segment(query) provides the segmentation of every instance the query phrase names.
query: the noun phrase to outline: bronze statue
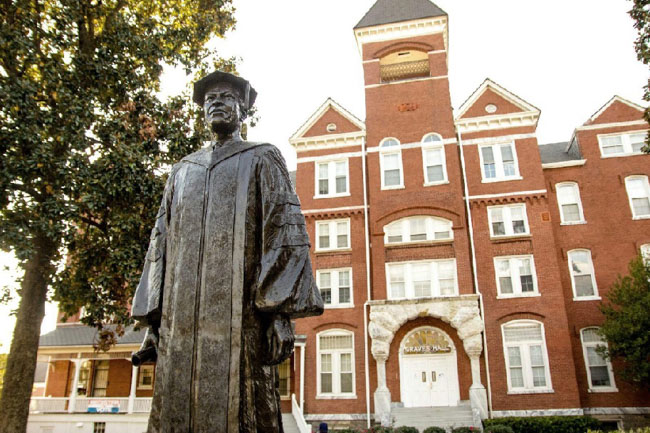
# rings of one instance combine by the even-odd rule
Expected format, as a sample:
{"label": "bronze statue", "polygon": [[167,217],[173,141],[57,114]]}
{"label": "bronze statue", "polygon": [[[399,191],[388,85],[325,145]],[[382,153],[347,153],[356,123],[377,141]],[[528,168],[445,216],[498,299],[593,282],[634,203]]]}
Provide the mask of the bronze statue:
{"label": "bronze statue", "polygon": [[133,301],[132,316],[149,328],[139,355],[146,357],[157,351],[155,387],[148,433],[273,433],[282,431],[277,365],[291,355],[294,339],[290,319],[322,314],[323,302],[314,281],[309,254],[309,240],[299,201],[293,189],[285,163],[278,149],[272,145],[243,141],[240,134],[241,124],[256,97],[256,91],[242,78],[217,70],[195,83],[193,100],[204,107],[205,120],[212,130],[213,140],[210,145],[182,159],[171,171],[153,230],[142,276]]}

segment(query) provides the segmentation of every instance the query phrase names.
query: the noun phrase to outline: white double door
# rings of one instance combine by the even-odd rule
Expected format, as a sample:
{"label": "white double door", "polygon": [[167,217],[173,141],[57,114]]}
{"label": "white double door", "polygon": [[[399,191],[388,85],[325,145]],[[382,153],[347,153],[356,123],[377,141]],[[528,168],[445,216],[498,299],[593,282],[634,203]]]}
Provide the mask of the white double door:
{"label": "white double door", "polygon": [[406,407],[453,406],[457,405],[458,397],[457,371],[454,356],[449,354],[443,355],[406,355],[402,357],[401,376],[401,385],[402,401]]}

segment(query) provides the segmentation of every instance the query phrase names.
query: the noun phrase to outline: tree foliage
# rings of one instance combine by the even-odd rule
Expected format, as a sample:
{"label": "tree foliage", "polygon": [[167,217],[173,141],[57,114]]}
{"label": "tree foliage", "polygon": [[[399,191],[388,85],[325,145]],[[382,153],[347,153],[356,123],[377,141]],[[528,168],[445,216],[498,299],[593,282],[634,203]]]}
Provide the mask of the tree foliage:
{"label": "tree foliage", "polygon": [[602,304],[600,309],[606,318],[599,331],[608,343],[608,348],[602,348],[604,354],[612,360],[620,360],[622,367],[618,372],[628,381],[637,385],[646,387],[650,386],[650,314],[650,261],[643,259],[640,255],[629,263],[629,274],[618,278],[611,288],[607,296],[609,302]]}
{"label": "tree foliage", "polygon": [[[19,292],[21,299],[5,380],[0,426],[2,431],[21,431],[25,428],[11,422],[18,410],[26,416],[25,389],[30,392],[46,293],[50,286],[62,310],[70,316],[85,306],[84,323],[100,327],[107,322],[128,324],[128,303],[137,283],[164,180],[164,174],[171,163],[201,146],[203,131],[187,95],[163,101],[158,96],[163,63],[182,67],[189,75],[217,68],[233,71],[234,59],[220,59],[206,44],[214,36],[222,37],[234,24],[232,0],[8,0],[0,3],[0,194],[0,249],[14,251],[24,271]],[[105,332],[100,345],[111,342],[111,334]]]}
{"label": "tree foliage", "polygon": [[[632,9],[628,12],[634,21],[634,26],[638,33],[635,43],[635,49],[637,53],[637,58],[646,65],[650,64],[650,0],[631,0],[633,4]],[[647,85],[644,88],[644,100],[650,102],[650,78]],[[641,150],[650,154],[650,135],[646,140],[646,146]],[[650,124],[650,107],[647,107],[644,113],[645,120]]]}

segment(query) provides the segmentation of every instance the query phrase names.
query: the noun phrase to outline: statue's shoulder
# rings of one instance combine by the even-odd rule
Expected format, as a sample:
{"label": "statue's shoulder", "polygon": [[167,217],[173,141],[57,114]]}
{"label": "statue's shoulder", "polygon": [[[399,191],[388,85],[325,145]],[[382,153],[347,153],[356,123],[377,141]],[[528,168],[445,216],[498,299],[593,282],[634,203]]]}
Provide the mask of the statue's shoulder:
{"label": "statue's shoulder", "polygon": [[198,164],[203,165],[210,162],[210,156],[211,150],[210,146],[205,146],[194,152],[182,158],[175,166],[179,166],[185,163],[194,163]]}

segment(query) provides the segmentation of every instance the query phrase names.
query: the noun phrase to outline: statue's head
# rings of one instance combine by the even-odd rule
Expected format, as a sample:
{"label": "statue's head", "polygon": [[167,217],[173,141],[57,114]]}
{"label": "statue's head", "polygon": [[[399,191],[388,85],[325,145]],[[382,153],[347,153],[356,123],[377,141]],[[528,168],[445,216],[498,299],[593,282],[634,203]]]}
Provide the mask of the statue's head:
{"label": "statue's head", "polygon": [[194,88],[193,101],[203,107],[206,124],[210,127],[213,133],[223,136],[227,136],[240,129],[242,121],[246,118],[249,109],[253,106],[257,93],[250,85],[248,81],[232,74],[219,71],[215,71],[195,83]]}

